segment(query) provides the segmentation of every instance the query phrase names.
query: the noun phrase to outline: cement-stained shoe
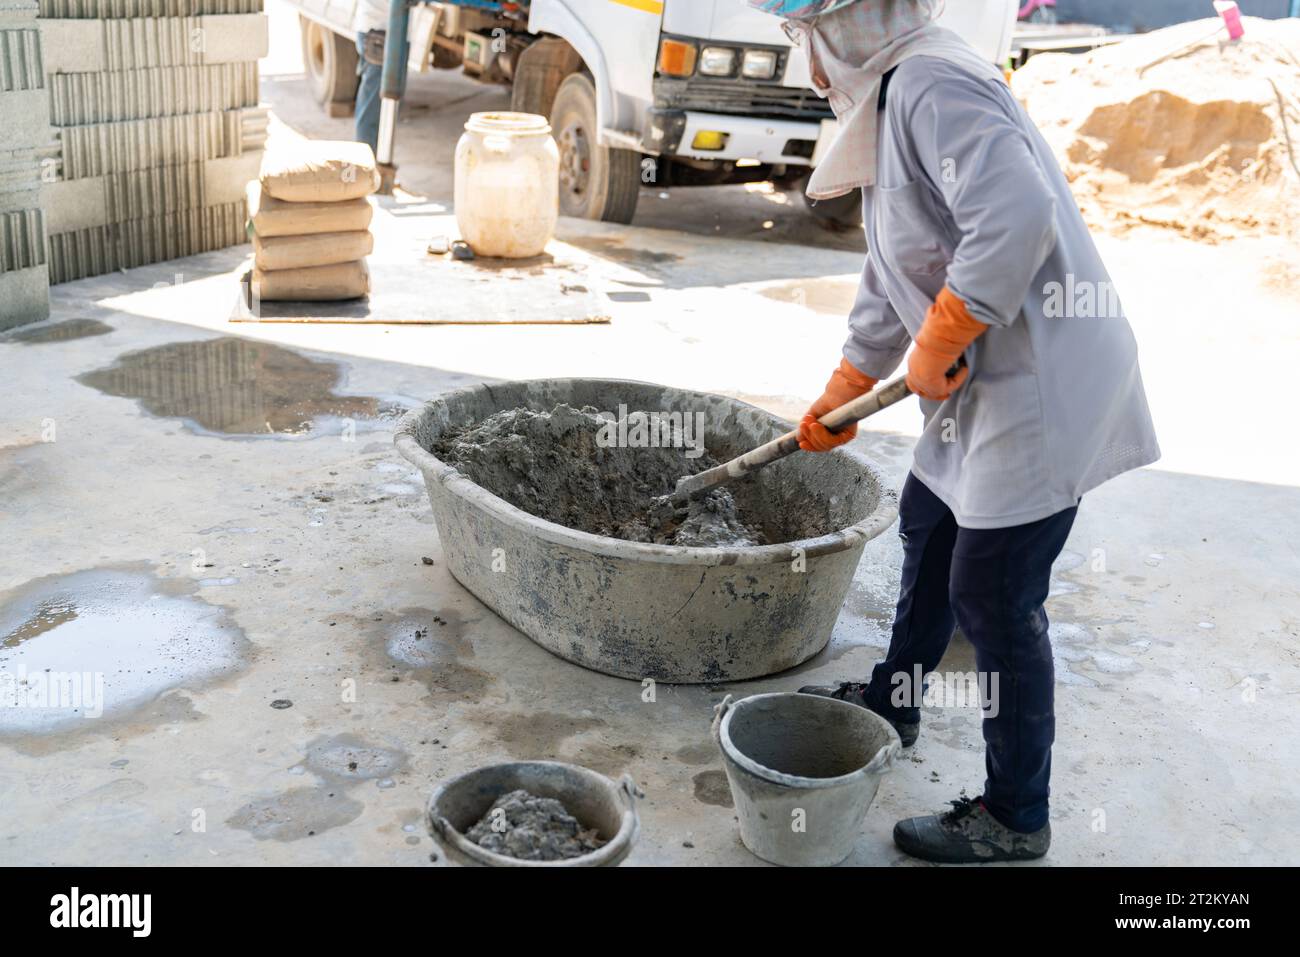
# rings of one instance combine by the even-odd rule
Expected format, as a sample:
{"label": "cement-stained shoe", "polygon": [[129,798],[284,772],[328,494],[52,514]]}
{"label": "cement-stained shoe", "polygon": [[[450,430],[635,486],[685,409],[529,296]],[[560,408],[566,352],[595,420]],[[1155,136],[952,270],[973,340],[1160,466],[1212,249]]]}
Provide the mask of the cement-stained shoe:
{"label": "cement-stained shoe", "polygon": [[979,798],[963,797],[951,802],[952,809],[941,814],[905,819],[895,825],[893,836],[897,846],[911,856],[937,863],[976,863],[1038,859],[1046,854],[1051,841],[1050,824],[1032,833],[1016,832],[1004,826],[989,813]]}
{"label": "cement-stained shoe", "polygon": [[[842,682],[835,686],[804,686],[798,689],[798,693],[827,697],[848,702],[879,714],[875,709],[870,707],[865,698],[866,682]],[[920,721],[909,723],[894,721],[881,714],[894,727],[904,748],[911,747],[919,737]]]}

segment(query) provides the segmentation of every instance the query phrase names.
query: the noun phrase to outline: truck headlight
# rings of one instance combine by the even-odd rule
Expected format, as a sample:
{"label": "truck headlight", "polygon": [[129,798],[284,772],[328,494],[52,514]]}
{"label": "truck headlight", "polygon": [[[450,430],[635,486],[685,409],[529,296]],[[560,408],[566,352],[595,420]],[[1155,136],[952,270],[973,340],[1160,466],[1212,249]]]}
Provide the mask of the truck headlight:
{"label": "truck headlight", "polygon": [[699,69],[700,74],[712,76],[730,76],[734,74],[736,61],[736,50],[726,47],[706,47],[700,52]]}
{"label": "truck headlight", "polygon": [[779,60],[776,51],[766,50],[747,50],[744,55],[742,63],[742,75],[747,78],[764,80],[774,78]]}
{"label": "truck headlight", "polygon": [[694,44],[672,39],[664,39],[661,44],[658,69],[661,74],[669,76],[684,77],[694,73],[697,59],[697,49]]}

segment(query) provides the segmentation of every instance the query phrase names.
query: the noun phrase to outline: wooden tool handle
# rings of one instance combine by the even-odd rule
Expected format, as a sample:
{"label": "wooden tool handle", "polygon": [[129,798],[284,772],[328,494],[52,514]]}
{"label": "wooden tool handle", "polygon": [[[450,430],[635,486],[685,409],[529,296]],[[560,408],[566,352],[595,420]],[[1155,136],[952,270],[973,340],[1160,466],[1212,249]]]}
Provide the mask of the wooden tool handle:
{"label": "wooden tool handle", "polygon": [[[681,480],[671,497],[672,502],[680,504],[698,493],[726,482],[744,477],[767,465],[800,450],[797,429],[729,461]],[[904,377],[899,377],[883,386],[856,398],[821,417],[818,421],[833,432],[844,428],[904,399],[911,394]]]}
{"label": "wooden tool handle", "polygon": [[817,420],[831,432],[837,432],[849,425],[857,422],[901,401],[911,394],[904,377],[899,377],[832,410]]}
{"label": "wooden tool handle", "polygon": [[[669,498],[672,503],[680,505],[702,491],[748,475],[767,465],[799,450],[798,434],[796,430],[712,468],[680,480],[676,489]],[[905,376],[901,376],[826,413],[818,421],[833,433],[851,424],[862,420],[905,399],[912,394],[907,385]],[[951,377],[967,364],[963,355],[947,373]]]}

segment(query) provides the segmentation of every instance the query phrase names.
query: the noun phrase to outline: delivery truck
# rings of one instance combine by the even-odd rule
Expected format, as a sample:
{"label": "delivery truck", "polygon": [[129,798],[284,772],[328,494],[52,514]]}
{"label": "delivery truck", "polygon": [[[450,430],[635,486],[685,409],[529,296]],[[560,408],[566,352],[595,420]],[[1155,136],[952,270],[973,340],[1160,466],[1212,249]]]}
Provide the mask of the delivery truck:
{"label": "delivery truck", "polygon": [[[786,36],[778,18],[750,9],[742,0],[551,0],[414,3],[398,0],[407,14],[407,70],[457,69],[484,82],[510,86],[511,109],[548,116],[560,151],[560,205],[564,215],[624,223],[631,222],[642,186],[703,186],[774,179],[789,185],[805,180],[837,133],[830,105],[810,88],[807,62]],[[315,97],[332,112],[346,112],[356,90],[357,53],[352,21],[355,0],[290,0],[300,12],[305,65]],[[993,62],[1006,63],[1019,4],[1014,0],[962,0],[945,4],[938,21],[959,33]],[[812,215],[836,223],[860,222],[861,208],[856,194],[838,200],[808,204]]]}

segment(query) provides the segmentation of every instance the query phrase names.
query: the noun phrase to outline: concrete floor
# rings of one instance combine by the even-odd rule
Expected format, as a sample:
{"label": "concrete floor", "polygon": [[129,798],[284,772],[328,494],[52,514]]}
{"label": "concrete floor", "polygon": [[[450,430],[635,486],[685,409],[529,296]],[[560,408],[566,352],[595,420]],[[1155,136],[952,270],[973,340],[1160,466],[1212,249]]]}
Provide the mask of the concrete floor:
{"label": "concrete floor", "polygon": [[[789,417],[801,411],[836,362],[860,256],[850,250],[772,242],[764,229],[670,231],[564,221],[560,234],[612,316],[610,324],[577,326],[379,326],[228,323],[247,247],[55,287],[52,326],[76,317],[101,321],[108,333],[39,343],[0,336],[7,399],[0,415],[0,619],[72,579],[87,594],[116,575],[144,585],[135,605],[99,612],[124,635],[174,608],[207,622],[187,650],[124,642],[125,666],[166,688],[116,712],[49,730],[0,732],[0,864],[428,864],[433,846],[422,826],[422,806],[436,782],[489,761],[551,757],[634,778],[646,792],[634,864],[747,864],[708,729],[712,705],[723,698],[866,674],[887,642],[901,550],[892,532],[869,544],[828,649],[794,672],[726,687],[665,687],[647,704],[637,683],[596,675],[554,658],[495,617],[448,576],[420,480],[391,447],[391,411],[468,381],[563,375],[629,377],[736,395]],[[1136,330],[1165,457],[1158,467],[1123,476],[1086,498],[1048,600],[1058,667],[1052,864],[1294,864],[1300,857],[1294,775],[1299,694],[1300,472],[1286,398],[1298,351],[1293,267],[1266,243],[1209,249],[1155,236],[1102,241]],[[984,777],[978,712],[967,708],[927,708],[920,742],[885,780],[849,864],[904,865],[888,835],[897,817],[936,809]],[[412,289],[439,304],[438,266],[413,240],[453,228],[434,195],[389,204],[376,215],[377,265],[403,269]],[[864,427],[857,444],[901,483],[920,415],[899,407]],[[166,357],[94,379],[113,392],[151,394],[144,402],[76,381],[132,352],[171,345]],[[973,671],[970,645],[956,639],[940,670]],[[311,405],[277,387],[288,369],[319,394]],[[710,196],[696,192],[697,228],[719,213]],[[517,287],[550,292],[556,276],[546,269]],[[309,413],[320,413],[306,432],[281,431]],[[239,336],[235,345],[177,346]],[[289,362],[273,346],[316,361]]]}
{"label": "concrete floor", "polygon": [[[500,621],[448,577],[419,480],[393,450],[382,411],[471,380],[566,374],[625,376],[728,392],[791,415],[816,391],[842,336],[842,317],[781,299],[796,282],[832,298],[850,270],[856,255],[775,245],[755,270],[753,246],[566,221],[564,241],[610,254],[592,269],[596,290],[640,281],[650,300],[610,303],[610,325],[520,327],[227,324],[245,248],[56,287],[55,323],[75,317],[101,320],[111,333],[46,343],[0,340],[10,384],[0,456],[4,608],[21,598],[32,580],[94,569],[145,571],[164,589],[222,609],[241,635],[237,665],[218,676],[183,681],[138,708],[55,732],[4,736],[2,861],[9,863],[425,863],[432,847],[420,824],[421,805],[438,779],[506,757],[571,759],[613,775],[631,773],[645,790],[644,834],[633,863],[745,863],[707,733],[711,707],[719,698],[865,674],[886,642],[901,553],[892,535],[870,544],[828,650],[794,673],[724,688],[661,688],[657,704],[642,703],[640,685],[587,672],[552,657]],[[1052,863],[1285,863],[1297,860],[1290,768],[1295,757],[1300,501],[1295,465],[1280,439],[1236,472],[1145,470],[1116,480],[1086,499],[1048,604],[1059,654],[1058,725]],[[340,369],[339,393],[382,400],[355,412],[356,434],[328,415],[305,435],[227,436],[214,429],[276,417],[275,364],[250,361],[233,377],[249,384],[180,418],[165,401],[214,395],[213,366],[201,358],[142,370],[122,382],[155,395],[153,415],[133,398],[111,396],[74,380],[134,350],[234,335],[288,347]],[[897,816],[937,807],[983,777],[978,715],[968,709],[930,709],[920,744],[885,782],[851,862],[899,864],[887,834]],[[1281,413],[1252,409],[1235,430],[1205,425],[1197,380],[1153,360],[1147,371],[1170,461],[1212,463],[1229,451],[1257,414],[1282,427]],[[907,466],[914,409],[864,432],[858,443],[900,482]],[[1137,322],[1145,356],[1157,356],[1182,330],[1146,313]],[[1150,271],[1151,243],[1124,248],[1121,289]],[[426,627],[437,640],[419,668],[402,662],[401,640]],[[409,263],[410,282],[436,298],[427,260]],[[956,641],[942,670],[973,669],[969,645]],[[1221,367],[1208,336],[1189,367]],[[1184,323],[1212,329],[1215,315],[1181,313]],[[400,217],[381,210],[375,228],[386,236]],[[329,758],[350,751],[362,756],[357,771]],[[1180,438],[1201,428],[1195,449]]]}

